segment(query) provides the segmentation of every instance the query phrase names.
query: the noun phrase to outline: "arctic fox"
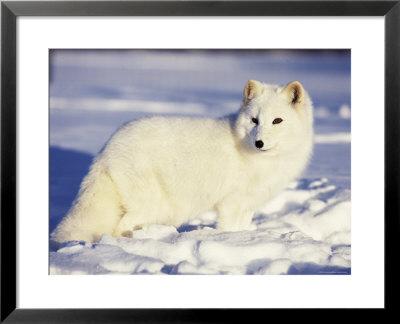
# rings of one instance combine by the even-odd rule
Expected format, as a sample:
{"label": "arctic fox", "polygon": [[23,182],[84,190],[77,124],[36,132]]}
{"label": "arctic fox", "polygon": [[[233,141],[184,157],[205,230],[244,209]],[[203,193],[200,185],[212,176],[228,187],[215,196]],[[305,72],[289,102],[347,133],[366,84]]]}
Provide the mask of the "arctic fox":
{"label": "arctic fox", "polygon": [[250,80],[246,85],[240,110],[236,115],[218,119],[179,117],[150,117],[131,122],[121,127],[111,138],[95,159],[82,183],[77,197],[68,213],[50,236],[56,243],[72,240],[96,241],[105,233],[115,236],[130,236],[133,230],[156,224],[179,226],[202,212],[213,210],[217,212],[217,229],[223,231],[250,230],[253,214],[303,171],[312,153],[313,141],[313,117],[311,100],[301,84],[295,81],[281,87]]}

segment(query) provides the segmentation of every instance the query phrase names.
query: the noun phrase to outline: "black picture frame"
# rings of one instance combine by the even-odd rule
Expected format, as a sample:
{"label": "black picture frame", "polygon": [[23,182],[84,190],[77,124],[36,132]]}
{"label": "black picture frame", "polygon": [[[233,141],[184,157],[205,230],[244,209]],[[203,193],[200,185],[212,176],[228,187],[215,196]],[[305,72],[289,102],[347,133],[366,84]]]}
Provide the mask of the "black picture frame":
{"label": "black picture frame", "polygon": [[16,20],[19,16],[382,16],[385,20],[385,191],[385,313],[391,310],[396,311],[397,305],[394,294],[399,284],[399,276],[393,263],[398,255],[397,245],[395,239],[399,237],[400,221],[399,167],[400,147],[399,142],[400,110],[400,0],[387,1],[272,1],[265,1],[68,1],[2,1],[1,6],[1,243],[1,322],[10,323],[129,323],[160,322],[164,323],[237,322],[244,314],[251,323],[263,317],[268,310],[258,309],[216,309],[210,310],[196,309],[20,309],[16,307],[17,294],[16,271],[16,241],[17,180],[16,168],[17,160],[16,151],[17,117],[16,102],[16,44],[17,39]]}

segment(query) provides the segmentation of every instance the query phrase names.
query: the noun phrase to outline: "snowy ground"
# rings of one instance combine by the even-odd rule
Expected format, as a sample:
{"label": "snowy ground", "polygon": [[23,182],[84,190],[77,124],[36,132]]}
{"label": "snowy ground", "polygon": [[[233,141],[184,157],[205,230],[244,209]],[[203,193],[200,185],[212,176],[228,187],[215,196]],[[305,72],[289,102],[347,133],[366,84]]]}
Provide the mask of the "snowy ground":
{"label": "snowy ground", "polygon": [[226,51],[219,52],[207,51],[150,51],[103,52],[59,51],[52,54],[50,93],[50,230],[52,231],[67,211],[90,164],[92,158],[116,128],[127,121],[147,114],[220,116],[237,111],[245,82],[251,78],[271,83],[284,84],[294,80],[301,81],[312,97],[315,105],[315,147],[312,161],[303,175],[292,183],[275,199],[264,206],[252,219],[256,230],[222,234],[215,229],[215,213],[209,212],[178,228],[157,225],[151,226],[147,231],[135,230],[133,238],[114,238],[105,234],[98,243],[68,242],[57,248],[50,243],[50,274],[322,274],[351,274],[350,168],[350,57],[348,52]]}

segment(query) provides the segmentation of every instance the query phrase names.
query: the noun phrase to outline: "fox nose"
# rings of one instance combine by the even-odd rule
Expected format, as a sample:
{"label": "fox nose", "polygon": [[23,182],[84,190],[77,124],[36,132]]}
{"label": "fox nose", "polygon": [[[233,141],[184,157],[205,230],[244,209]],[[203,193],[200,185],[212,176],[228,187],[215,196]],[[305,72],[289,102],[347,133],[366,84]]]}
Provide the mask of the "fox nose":
{"label": "fox nose", "polygon": [[262,148],[264,145],[263,141],[259,140],[258,139],[255,143],[255,146],[258,148]]}

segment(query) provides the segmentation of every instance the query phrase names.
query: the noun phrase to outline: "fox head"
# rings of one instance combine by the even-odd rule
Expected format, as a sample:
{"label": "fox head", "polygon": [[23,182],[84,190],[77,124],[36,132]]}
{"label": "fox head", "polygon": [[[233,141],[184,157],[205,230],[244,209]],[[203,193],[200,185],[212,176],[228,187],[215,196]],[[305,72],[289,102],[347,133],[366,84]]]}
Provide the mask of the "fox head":
{"label": "fox head", "polygon": [[310,145],[313,132],[312,127],[313,122],[312,109],[312,104],[310,99],[300,82],[296,81],[289,83],[284,87],[280,87],[259,82],[254,80],[249,80],[245,86],[242,104],[235,125],[235,131],[236,135],[245,146],[251,151],[268,155],[277,155],[284,153],[296,152],[301,146]]}

